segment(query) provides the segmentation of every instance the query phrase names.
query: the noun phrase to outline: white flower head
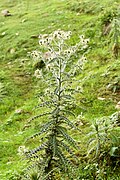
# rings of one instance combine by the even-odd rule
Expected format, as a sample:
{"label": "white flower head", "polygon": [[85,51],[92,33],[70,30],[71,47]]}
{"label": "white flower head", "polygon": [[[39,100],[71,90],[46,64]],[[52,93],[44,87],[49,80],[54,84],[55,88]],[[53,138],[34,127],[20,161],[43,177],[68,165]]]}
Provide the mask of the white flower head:
{"label": "white flower head", "polygon": [[35,77],[38,78],[43,78],[43,75],[41,70],[37,69],[34,74]]}
{"label": "white flower head", "polygon": [[79,36],[80,40],[84,39],[84,35],[81,35]]}
{"label": "white flower head", "polygon": [[53,36],[53,38],[61,40],[59,39],[61,39],[65,40],[70,38],[71,34],[72,34],[71,31],[67,31],[67,32],[60,30],[56,30],[58,31],[54,31]]}
{"label": "white flower head", "polygon": [[79,36],[80,40],[79,46],[81,43],[82,47],[81,49],[85,49],[89,46],[88,45],[90,39],[89,38],[85,39],[84,35],[80,35],[82,36]]}
{"label": "white flower head", "polygon": [[89,43],[90,39],[88,38],[84,40],[86,44]]}
{"label": "white flower head", "polygon": [[23,155],[27,152],[28,152],[28,148],[27,148],[24,146],[19,146],[17,152],[18,150],[18,154],[22,156]]}
{"label": "white flower head", "polygon": [[64,40],[69,39],[71,35],[71,31],[65,32],[63,30],[62,35],[62,37]]}
{"label": "white flower head", "polygon": [[87,60],[88,59],[84,56],[82,56],[81,59],[82,62],[86,62]]}
{"label": "white flower head", "polygon": [[32,56],[34,60],[36,60],[40,59],[41,55],[41,53],[37,51],[33,51],[31,54],[31,56]]}

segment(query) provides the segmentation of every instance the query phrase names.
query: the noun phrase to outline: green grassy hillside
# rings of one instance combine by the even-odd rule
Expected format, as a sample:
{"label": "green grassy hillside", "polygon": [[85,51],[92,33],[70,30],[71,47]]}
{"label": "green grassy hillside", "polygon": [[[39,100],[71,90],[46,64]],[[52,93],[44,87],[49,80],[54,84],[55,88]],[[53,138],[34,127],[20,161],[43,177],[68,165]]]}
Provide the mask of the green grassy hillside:
{"label": "green grassy hillside", "polygon": [[[80,81],[79,86],[83,88],[81,96],[76,96],[76,100],[79,106],[75,109],[76,116],[82,113],[82,125],[79,125],[83,133],[71,132],[71,133],[80,143],[80,151],[76,152],[81,164],[80,164],[79,169],[76,173],[76,177],[80,179],[94,179],[96,175],[92,174],[95,167],[90,164],[89,168],[86,163],[91,162],[92,155],[86,157],[87,152],[86,151],[87,148],[84,142],[88,140],[87,134],[91,131],[91,124],[95,122],[96,118],[101,118],[105,116],[109,117],[114,113],[118,111],[115,107],[120,100],[120,59],[119,55],[120,45],[120,40],[119,23],[115,23],[114,20],[120,21],[120,4],[119,0],[82,0],[80,1],[74,0],[18,0],[0,0],[0,53],[0,180],[16,179],[20,179],[20,175],[26,166],[25,163],[18,154],[18,150],[19,146],[24,145],[26,138],[36,132],[39,128],[37,120],[28,128],[24,128],[27,124],[28,119],[38,113],[40,111],[33,108],[38,104],[38,94],[43,87],[34,76],[33,60],[28,54],[34,50],[39,50],[38,38],[39,34],[51,33],[56,30],[59,29],[66,31],[72,31],[71,44],[75,44],[78,40],[78,35],[84,35],[85,37],[90,39],[85,68],[81,74],[76,77]],[[116,164],[115,171],[111,172],[114,166],[109,159],[107,163],[104,161],[100,168],[108,175],[100,178],[103,179],[107,178],[111,180],[118,179],[119,170]],[[119,146],[120,130],[119,125],[115,131],[118,144],[114,147]],[[9,10],[12,16],[4,16],[2,12],[5,9]],[[34,147],[35,142],[26,142],[26,146]],[[108,165],[108,171],[105,170]],[[83,173],[83,167],[86,167]],[[42,118],[41,122],[45,120]],[[57,178],[60,179],[59,175]],[[119,164],[118,159],[117,162]]]}

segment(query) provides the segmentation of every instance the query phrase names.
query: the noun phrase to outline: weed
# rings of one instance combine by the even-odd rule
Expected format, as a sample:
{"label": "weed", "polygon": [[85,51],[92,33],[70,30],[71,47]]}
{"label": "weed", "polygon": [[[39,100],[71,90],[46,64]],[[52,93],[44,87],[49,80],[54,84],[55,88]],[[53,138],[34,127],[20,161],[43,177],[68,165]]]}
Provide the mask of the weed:
{"label": "weed", "polygon": [[[115,167],[119,166],[119,158],[116,157],[120,157],[119,150],[120,146],[119,148],[120,139],[119,135],[117,136],[116,137],[117,130],[119,126],[118,122],[119,120],[119,113],[117,112],[108,117],[102,117],[98,122],[97,120],[93,126],[94,129],[88,134],[90,138],[89,140],[88,151],[88,155],[92,154],[94,151],[94,158],[93,162],[96,162],[98,170],[99,173],[96,175],[97,177],[101,176],[102,172],[104,174],[106,174],[106,170],[104,166],[100,166],[103,164],[113,167],[115,163]],[[113,160],[114,158],[114,162]]]}
{"label": "weed", "polygon": [[[69,46],[64,42],[69,39],[71,35],[71,32],[66,32],[58,30],[50,34],[40,35],[40,39],[39,44],[45,49],[39,53],[36,52],[32,54],[35,59],[42,59],[45,65],[45,70],[44,68],[40,70],[38,68],[35,72],[35,76],[46,84],[47,88],[40,99],[41,103],[39,107],[43,108],[47,108],[44,113],[38,115],[33,117],[30,121],[33,121],[34,119],[46,116],[47,122],[41,126],[40,131],[32,136],[31,138],[40,137],[41,145],[38,147],[26,153],[26,156],[34,161],[35,165],[38,165],[44,174],[50,173],[52,179],[54,177],[53,172],[56,168],[66,172],[71,163],[67,158],[66,153],[70,155],[68,156],[74,157],[73,148],[77,148],[77,145],[74,139],[69,136],[67,132],[68,127],[77,129],[76,128],[69,118],[71,116],[75,117],[74,113],[70,111],[67,107],[72,106],[74,99],[74,93],[78,91],[71,87],[76,74],[80,73],[86,60],[86,59],[83,55],[77,62],[73,63],[71,59],[78,50],[83,52],[87,47],[88,40],[83,38],[83,36],[80,36],[80,42],[73,46]],[[46,69],[49,72],[46,75]]]}

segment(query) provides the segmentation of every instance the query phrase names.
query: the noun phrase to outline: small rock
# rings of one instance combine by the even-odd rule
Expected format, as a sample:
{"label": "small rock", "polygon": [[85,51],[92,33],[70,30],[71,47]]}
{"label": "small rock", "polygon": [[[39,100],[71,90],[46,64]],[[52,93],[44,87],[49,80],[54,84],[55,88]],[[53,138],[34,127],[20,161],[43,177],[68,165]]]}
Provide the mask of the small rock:
{"label": "small rock", "polygon": [[2,36],[5,36],[6,34],[6,32],[2,32]]}
{"label": "small rock", "polygon": [[2,10],[1,12],[3,16],[8,17],[6,16],[11,16],[11,13],[9,11],[5,9],[6,10]]}
{"label": "small rock", "polygon": [[10,54],[14,54],[15,53],[15,49],[13,48],[10,49]]}
{"label": "small rock", "polygon": [[18,32],[14,34],[17,36],[20,34]]}
{"label": "small rock", "polygon": [[19,114],[23,113],[23,110],[21,109],[17,109],[16,111],[15,109],[15,114]]}
{"label": "small rock", "polygon": [[97,99],[102,101],[106,99],[106,98],[101,97],[97,97],[99,98]]}

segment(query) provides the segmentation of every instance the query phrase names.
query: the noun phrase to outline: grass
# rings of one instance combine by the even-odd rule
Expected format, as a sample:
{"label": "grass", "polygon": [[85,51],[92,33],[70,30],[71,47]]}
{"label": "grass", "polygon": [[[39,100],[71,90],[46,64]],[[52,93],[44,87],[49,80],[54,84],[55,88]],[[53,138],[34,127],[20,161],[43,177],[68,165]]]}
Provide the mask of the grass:
{"label": "grass", "polygon": [[[83,87],[83,95],[75,97],[76,98],[80,107],[75,110],[77,116],[82,111],[86,121],[91,124],[95,118],[110,115],[116,111],[115,106],[120,98],[120,89],[114,91],[115,83],[113,82],[118,81],[117,86],[120,86],[119,76],[120,78],[120,59],[116,60],[115,59],[111,51],[111,47],[110,43],[113,43],[112,38],[109,44],[107,36],[101,37],[101,23],[103,12],[110,11],[112,7],[116,7],[119,1],[115,1],[111,0],[108,2],[104,0],[100,1],[84,1],[79,3],[75,0],[66,0],[61,1],[57,0],[40,0],[32,1],[25,0],[21,1],[9,0],[0,1],[0,11],[8,9],[13,16],[4,17],[0,14],[0,37],[1,41],[0,48],[0,81],[3,85],[5,93],[0,100],[0,168],[0,180],[14,179],[14,175],[19,176],[18,174],[22,171],[24,165],[17,153],[18,147],[23,144],[26,138],[38,129],[37,120],[31,128],[23,130],[23,128],[29,118],[39,112],[32,111],[37,103],[37,93],[41,87],[33,76],[32,59],[28,57],[27,53],[33,50],[39,49],[38,40],[37,38],[33,38],[33,36],[37,36],[41,33],[50,33],[57,29],[70,30],[73,32],[71,43],[76,43],[78,34],[85,34],[87,38],[90,38],[90,48],[87,57],[88,61],[82,74],[77,77],[81,82],[79,85]],[[79,136],[82,137],[81,144],[84,150],[84,136],[77,134],[75,138],[79,140]],[[84,133],[86,133],[91,129],[86,124],[83,128]],[[22,110],[20,114],[15,111],[19,109]],[[107,88],[110,83],[113,88]],[[106,98],[100,101],[99,97]],[[30,146],[34,146],[32,141]],[[113,173],[113,180],[114,176],[118,176]],[[109,4],[113,4],[110,8]]]}

